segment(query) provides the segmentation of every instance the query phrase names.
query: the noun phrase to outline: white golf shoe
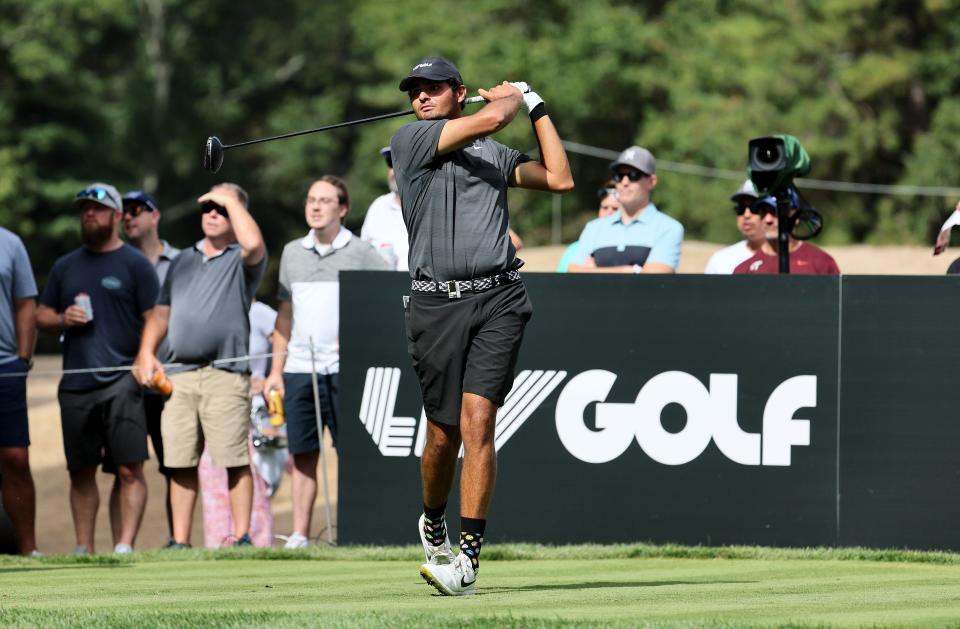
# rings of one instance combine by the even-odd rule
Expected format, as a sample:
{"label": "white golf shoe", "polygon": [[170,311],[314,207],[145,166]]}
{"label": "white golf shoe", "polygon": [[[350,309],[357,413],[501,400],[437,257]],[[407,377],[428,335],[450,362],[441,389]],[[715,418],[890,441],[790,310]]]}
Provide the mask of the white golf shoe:
{"label": "white golf shoe", "polygon": [[454,563],[454,556],[451,547],[449,535],[447,534],[443,544],[439,546],[435,546],[427,540],[424,531],[424,525],[425,515],[422,514],[418,522],[418,529],[423,548],[425,555],[426,564],[447,565]]}
{"label": "white golf shoe", "polygon": [[470,558],[465,553],[460,553],[451,564],[440,565],[428,563],[423,564],[420,569],[420,573],[424,580],[435,588],[443,595],[450,596],[472,595],[476,593],[475,583],[477,579],[477,575],[473,568]]}

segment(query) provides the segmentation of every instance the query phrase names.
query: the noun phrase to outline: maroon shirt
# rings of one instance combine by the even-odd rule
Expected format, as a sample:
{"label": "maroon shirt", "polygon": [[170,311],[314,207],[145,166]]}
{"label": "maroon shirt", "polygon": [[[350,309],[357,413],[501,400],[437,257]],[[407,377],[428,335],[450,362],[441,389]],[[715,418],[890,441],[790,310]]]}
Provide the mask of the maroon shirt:
{"label": "maroon shirt", "polygon": [[[823,250],[809,243],[801,243],[798,248],[790,253],[790,273],[800,275],[840,275],[840,270],[834,259]],[[734,274],[777,274],[779,270],[779,260],[777,255],[767,255],[758,250],[754,255],[738,265],[734,270]]]}

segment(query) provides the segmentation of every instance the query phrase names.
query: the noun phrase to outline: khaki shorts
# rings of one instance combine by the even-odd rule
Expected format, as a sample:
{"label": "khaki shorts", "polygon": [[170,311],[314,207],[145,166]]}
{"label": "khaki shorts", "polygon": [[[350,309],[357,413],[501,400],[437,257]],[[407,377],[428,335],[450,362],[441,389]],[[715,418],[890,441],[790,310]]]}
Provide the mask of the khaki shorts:
{"label": "khaki shorts", "polygon": [[248,438],[250,415],[249,376],[209,367],[171,375],[173,394],[164,406],[161,421],[161,430],[164,447],[164,466],[170,468],[189,468],[198,466],[205,441],[215,465],[229,468],[249,465]]}

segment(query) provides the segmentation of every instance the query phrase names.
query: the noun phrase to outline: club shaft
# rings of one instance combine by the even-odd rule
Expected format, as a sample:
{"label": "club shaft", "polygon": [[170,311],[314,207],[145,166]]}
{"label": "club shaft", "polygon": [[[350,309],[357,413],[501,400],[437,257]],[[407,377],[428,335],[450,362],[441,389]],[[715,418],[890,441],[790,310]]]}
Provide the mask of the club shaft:
{"label": "club shaft", "polygon": [[[384,114],[356,120],[343,122],[291,133],[247,141],[222,146],[223,150],[244,146],[303,135],[376,121],[413,114],[413,109],[402,111]],[[484,102],[483,98],[479,96],[467,98],[465,104],[471,104]]]}

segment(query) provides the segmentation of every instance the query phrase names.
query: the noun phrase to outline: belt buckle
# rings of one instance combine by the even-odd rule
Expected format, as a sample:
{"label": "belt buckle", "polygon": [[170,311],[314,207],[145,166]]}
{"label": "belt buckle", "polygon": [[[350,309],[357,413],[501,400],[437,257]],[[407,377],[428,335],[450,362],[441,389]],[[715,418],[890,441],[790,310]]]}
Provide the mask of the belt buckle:
{"label": "belt buckle", "polygon": [[444,283],[446,287],[449,299],[457,299],[461,298],[461,294],[459,286],[457,281],[448,281]]}

